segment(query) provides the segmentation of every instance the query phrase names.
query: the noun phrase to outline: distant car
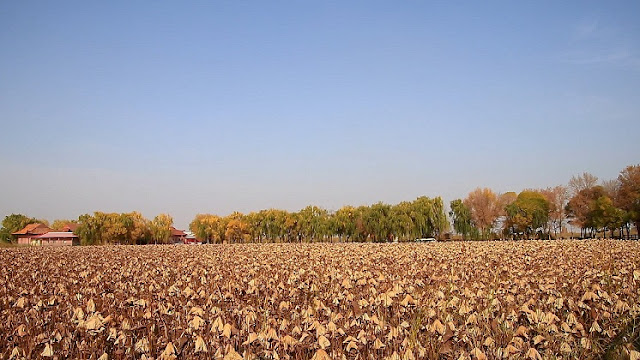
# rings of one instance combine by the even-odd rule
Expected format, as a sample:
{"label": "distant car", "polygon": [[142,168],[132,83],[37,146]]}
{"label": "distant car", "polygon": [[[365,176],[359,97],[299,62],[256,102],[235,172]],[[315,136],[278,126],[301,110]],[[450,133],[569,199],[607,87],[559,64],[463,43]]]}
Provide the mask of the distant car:
{"label": "distant car", "polygon": [[436,240],[436,239],[431,237],[429,238],[418,238],[414,241],[419,242],[435,242]]}

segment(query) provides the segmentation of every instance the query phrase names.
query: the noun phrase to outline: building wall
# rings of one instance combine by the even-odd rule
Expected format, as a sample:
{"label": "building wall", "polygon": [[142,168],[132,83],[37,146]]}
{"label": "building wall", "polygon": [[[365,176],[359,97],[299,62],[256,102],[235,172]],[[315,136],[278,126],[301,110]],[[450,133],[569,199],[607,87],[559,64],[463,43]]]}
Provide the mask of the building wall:
{"label": "building wall", "polygon": [[16,243],[24,245],[29,245],[31,242],[31,237],[29,236],[19,236]]}
{"label": "building wall", "polygon": [[48,239],[42,239],[42,243],[40,243],[44,246],[69,246],[73,245],[73,243],[72,239],[68,238],[52,238]]}
{"label": "building wall", "polygon": [[43,238],[45,239],[34,238],[30,236],[23,236],[18,238],[17,243],[23,245],[32,245],[37,246],[41,245],[48,246],[66,246],[79,245],[79,238]]}

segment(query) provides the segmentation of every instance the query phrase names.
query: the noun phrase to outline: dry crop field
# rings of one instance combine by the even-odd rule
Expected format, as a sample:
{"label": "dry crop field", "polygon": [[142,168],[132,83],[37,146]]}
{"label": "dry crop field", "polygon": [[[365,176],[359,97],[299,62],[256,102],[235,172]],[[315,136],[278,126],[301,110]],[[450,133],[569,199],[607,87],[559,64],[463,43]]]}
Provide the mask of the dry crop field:
{"label": "dry crop field", "polygon": [[492,359],[511,358],[534,359],[587,359],[601,356],[612,342],[618,344],[618,356],[638,357],[629,340],[619,335],[640,313],[640,245],[636,242],[598,241],[519,242],[407,244],[265,244],[181,246],[126,246],[0,249],[0,355],[2,359],[42,358],[271,359]]}

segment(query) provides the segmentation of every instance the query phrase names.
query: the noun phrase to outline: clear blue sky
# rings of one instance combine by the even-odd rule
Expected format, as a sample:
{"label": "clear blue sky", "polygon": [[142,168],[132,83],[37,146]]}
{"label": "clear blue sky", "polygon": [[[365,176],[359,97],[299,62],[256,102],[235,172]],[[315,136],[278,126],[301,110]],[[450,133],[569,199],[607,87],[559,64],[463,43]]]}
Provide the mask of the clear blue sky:
{"label": "clear blue sky", "polygon": [[185,227],[198,211],[224,215],[234,210],[245,212],[273,207],[296,211],[310,203],[334,210],[346,204],[395,203],[422,195],[441,196],[448,202],[482,185],[500,192],[566,184],[572,175],[587,171],[603,179],[615,178],[623,166],[640,163],[640,1],[472,1],[468,2],[368,1],[168,1],[24,1],[0,2],[0,217],[15,212],[48,219],[71,218],[95,210],[123,212],[137,210],[150,218],[163,211],[173,215],[178,227]]}

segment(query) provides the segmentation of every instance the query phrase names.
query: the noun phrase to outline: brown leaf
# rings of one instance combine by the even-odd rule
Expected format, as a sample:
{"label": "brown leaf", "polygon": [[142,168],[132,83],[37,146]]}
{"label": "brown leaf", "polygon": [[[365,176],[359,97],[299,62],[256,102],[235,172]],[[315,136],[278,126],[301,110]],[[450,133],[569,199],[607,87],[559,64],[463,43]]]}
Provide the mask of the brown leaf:
{"label": "brown leaf", "polygon": [[332,360],[326,352],[322,349],[318,349],[314,355],[313,354],[312,360]]}
{"label": "brown leaf", "polygon": [[529,349],[525,355],[525,357],[526,357],[531,360],[542,360],[542,358],[541,356],[535,348],[529,348]]}
{"label": "brown leaf", "polygon": [[224,356],[223,360],[243,360],[242,356],[235,351],[235,349],[231,348],[230,348],[229,352]]}
{"label": "brown leaf", "polygon": [[487,358],[485,354],[478,348],[474,348],[471,352],[471,355],[475,357],[476,359],[481,360],[487,360]]}
{"label": "brown leaf", "polygon": [[205,342],[201,336],[197,336],[195,343],[195,353],[201,353],[199,352],[207,353],[208,351],[207,347]]}
{"label": "brown leaf", "polygon": [[324,350],[325,349],[331,345],[330,341],[324,336],[322,334],[318,339],[318,344],[320,348]]}
{"label": "brown leaf", "polygon": [[52,348],[50,344],[48,343],[47,343],[42,353],[41,354],[42,357],[53,357],[54,353]]}

